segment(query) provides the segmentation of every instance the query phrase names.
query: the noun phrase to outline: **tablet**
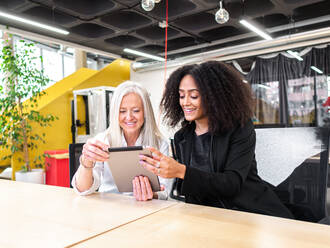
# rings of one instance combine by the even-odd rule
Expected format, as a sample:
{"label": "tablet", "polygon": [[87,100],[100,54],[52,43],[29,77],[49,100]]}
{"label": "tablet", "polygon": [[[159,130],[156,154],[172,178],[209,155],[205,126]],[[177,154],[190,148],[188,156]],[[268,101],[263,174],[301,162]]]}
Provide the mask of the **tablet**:
{"label": "tablet", "polygon": [[109,157],[108,164],[110,168],[113,178],[120,193],[121,192],[133,192],[132,180],[137,176],[143,175],[148,177],[153,191],[160,191],[160,186],[158,176],[147,170],[139,163],[140,158],[139,157],[140,154],[151,156],[151,152],[141,146],[133,146],[129,147],[119,147],[109,148]]}

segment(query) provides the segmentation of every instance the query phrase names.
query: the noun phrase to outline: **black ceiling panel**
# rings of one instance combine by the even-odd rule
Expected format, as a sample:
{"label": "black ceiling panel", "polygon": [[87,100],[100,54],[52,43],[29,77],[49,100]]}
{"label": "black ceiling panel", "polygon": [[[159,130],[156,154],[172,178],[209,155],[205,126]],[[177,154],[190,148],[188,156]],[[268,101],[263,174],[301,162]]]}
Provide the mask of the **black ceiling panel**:
{"label": "black ceiling panel", "polygon": [[129,29],[135,29],[141,26],[146,25],[152,23],[152,20],[142,15],[132,11],[119,11],[105,16],[101,18],[101,21],[108,24],[120,29],[128,30]]}
{"label": "black ceiling panel", "polygon": [[[22,23],[0,17],[0,25],[12,27],[23,30],[86,46],[107,52],[117,54],[121,56],[128,57],[123,51],[124,46],[161,56],[164,54],[165,44],[165,30],[158,24],[166,20],[166,0],[161,0],[152,11],[147,12],[141,8],[141,0],[0,0],[0,10],[46,24],[70,31],[69,35],[59,34]],[[291,34],[329,27],[329,20],[317,17],[330,15],[330,0],[223,0],[223,6],[229,13],[230,18],[228,22],[222,25],[215,22],[214,14],[219,10],[219,0],[168,0],[168,12],[169,16],[168,31],[168,42],[169,58],[179,57],[245,43],[263,39],[253,34],[238,22],[242,18],[251,19],[263,28],[278,28],[271,34],[274,38]],[[292,24],[291,28],[285,24]],[[135,58],[130,54],[128,58]],[[203,44],[202,48],[196,45]],[[308,21],[313,17],[313,22]]]}
{"label": "black ceiling panel", "polygon": [[114,33],[114,31],[108,28],[92,23],[82,23],[84,24],[80,24],[72,28],[71,29],[72,32],[78,34],[82,36],[86,36],[88,38],[96,38],[101,37]]}
{"label": "black ceiling panel", "polygon": [[330,0],[326,0],[313,4],[308,5],[294,9],[293,13],[293,17],[295,21],[304,20],[311,18],[316,18],[316,17],[325,15],[329,14],[330,10]]}
{"label": "black ceiling panel", "polygon": [[124,5],[129,6],[133,6],[139,4],[140,4],[141,0],[121,0],[116,2],[119,2]]}
{"label": "black ceiling panel", "polygon": [[26,0],[1,0],[0,3],[0,7],[6,8],[10,9],[18,7],[26,2],[24,1]]}
{"label": "black ceiling panel", "polygon": [[240,2],[231,2],[225,5],[225,9],[228,11],[230,18],[234,18],[237,19],[241,17],[242,16],[247,14],[245,10],[245,8],[243,8],[243,4]]}
{"label": "black ceiling panel", "polygon": [[213,29],[203,32],[200,33],[201,36],[207,40],[211,41],[223,39],[245,33],[247,32],[242,29],[238,29],[232,26],[225,26],[221,27]]}
{"label": "black ceiling panel", "polygon": [[106,39],[105,41],[108,43],[110,43],[118,46],[121,47],[125,48],[125,47],[129,48],[134,47],[141,45],[145,43],[144,40],[138,38],[130,35],[120,35],[122,36],[117,36],[113,38]]}
{"label": "black ceiling panel", "polygon": [[261,0],[263,1],[257,0],[248,0],[244,2],[243,6],[244,14],[245,14],[251,17],[258,16],[266,14],[275,8],[275,7],[271,0]]}
{"label": "black ceiling panel", "polygon": [[139,51],[146,52],[146,53],[155,54],[162,53],[164,50],[164,46],[154,45],[149,45],[145,46],[139,47]]}
{"label": "black ceiling panel", "polygon": [[284,15],[282,14],[270,14],[272,15],[268,15],[260,17],[259,17],[253,20],[255,21],[261,25],[266,28],[269,28],[286,24],[290,23],[290,19]]}
{"label": "black ceiling panel", "polygon": [[[171,19],[175,17],[177,17],[193,10],[197,8],[195,4],[188,0],[168,0],[168,5],[173,7],[169,7],[168,12],[168,17]],[[150,15],[162,20],[166,18],[166,0],[162,0],[160,3],[156,4],[155,8],[151,11],[150,10]]]}
{"label": "black ceiling panel", "polygon": [[[136,31],[137,34],[147,39],[154,40],[163,40],[165,37],[165,29],[154,25],[155,26],[150,26]],[[168,33],[167,31],[168,39],[170,39],[174,37],[179,34],[180,34],[180,32],[171,28],[168,28]]]}
{"label": "black ceiling panel", "polygon": [[59,6],[77,13],[80,16],[86,16],[84,17],[91,16],[96,16],[100,14],[107,10],[110,10],[115,7],[115,4],[110,0],[93,0],[95,1],[89,0],[78,0],[80,1],[72,0],[53,0],[55,5],[55,6]]}
{"label": "black ceiling panel", "polygon": [[197,41],[197,40],[191,37],[181,37],[179,38],[173,39],[168,41],[168,48],[169,52],[171,50],[179,49],[184,47],[196,45],[201,43]]}
{"label": "black ceiling panel", "polygon": [[204,12],[196,14],[184,17],[176,21],[174,21],[174,25],[181,28],[182,29],[187,30],[191,32],[194,32],[202,30],[209,29],[213,27],[218,26],[218,24],[215,20],[214,14]]}
{"label": "black ceiling panel", "polygon": [[23,12],[26,16],[27,15],[33,16],[39,19],[44,21],[48,21],[53,22],[58,24],[63,25],[69,24],[77,20],[77,19],[69,15],[63,14],[51,9],[47,7],[38,6],[29,9]]}

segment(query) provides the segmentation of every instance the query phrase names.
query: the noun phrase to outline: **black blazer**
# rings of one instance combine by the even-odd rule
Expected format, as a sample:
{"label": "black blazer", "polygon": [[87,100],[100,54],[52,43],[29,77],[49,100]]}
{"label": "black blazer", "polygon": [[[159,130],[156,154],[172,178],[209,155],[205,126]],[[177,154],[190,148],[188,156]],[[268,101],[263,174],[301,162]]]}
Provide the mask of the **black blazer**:
{"label": "black blazer", "polygon": [[255,145],[256,137],[254,127],[252,121],[248,121],[244,127],[238,126],[229,131],[217,134],[211,135],[210,156],[211,168],[211,172],[205,172],[189,166],[190,158],[192,147],[192,140],[195,127],[194,123],[188,125],[177,132],[174,138],[175,151],[178,162],[186,165],[186,172],[184,180],[176,179],[175,187],[178,192],[185,196],[185,202],[190,203],[233,209],[275,216],[293,218],[292,214],[281,202],[277,196],[272,190],[269,185],[258,176],[255,157]]}

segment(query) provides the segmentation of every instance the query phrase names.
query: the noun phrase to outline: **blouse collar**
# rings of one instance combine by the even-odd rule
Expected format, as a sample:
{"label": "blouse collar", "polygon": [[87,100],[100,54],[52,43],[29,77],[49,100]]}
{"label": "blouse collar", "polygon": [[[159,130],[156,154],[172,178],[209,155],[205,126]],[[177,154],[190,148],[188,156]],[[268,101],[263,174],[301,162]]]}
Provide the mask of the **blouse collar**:
{"label": "blouse collar", "polygon": [[[140,146],[142,145],[142,141],[141,132],[140,134],[134,145],[136,146]],[[127,142],[123,133],[122,134],[122,142],[123,146],[127,146]]]}

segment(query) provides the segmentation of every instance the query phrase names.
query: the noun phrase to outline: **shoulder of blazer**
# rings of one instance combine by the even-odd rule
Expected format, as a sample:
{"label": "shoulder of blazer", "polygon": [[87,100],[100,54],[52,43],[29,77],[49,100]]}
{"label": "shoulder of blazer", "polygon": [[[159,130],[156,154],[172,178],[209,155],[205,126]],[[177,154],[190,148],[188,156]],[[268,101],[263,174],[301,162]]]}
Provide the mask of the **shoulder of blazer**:
{"label": "shoulder of blazer", "polygon": [[222,132],[220,132],[213,135],[217,136],[229,136],[235,133],[239,133],[244,136],[244,135],[248,135],[254,130],[254,126],[251,120],[250,119],[242,126],[238,124],[236,125],[232,128],[226,131]]}
{"label": "shoulder of blazer", "polygon": [[248,137],[252,134],[255,133],[254,126],[251,120],[249,120],[243,125],[245,126],[241,126],[239,125],[234,129],[233,133],[235,133],[235,135],[239,135],[238,136],[243,138],[244,137]]}

